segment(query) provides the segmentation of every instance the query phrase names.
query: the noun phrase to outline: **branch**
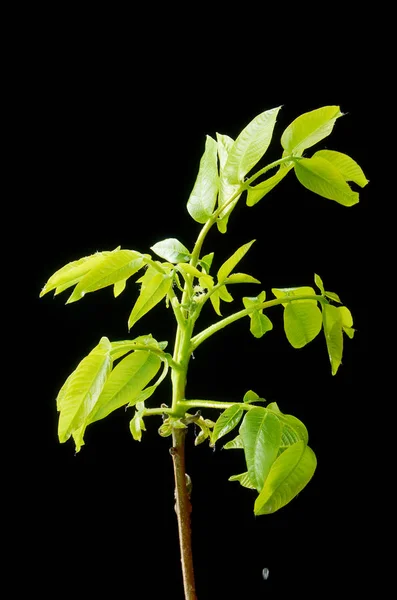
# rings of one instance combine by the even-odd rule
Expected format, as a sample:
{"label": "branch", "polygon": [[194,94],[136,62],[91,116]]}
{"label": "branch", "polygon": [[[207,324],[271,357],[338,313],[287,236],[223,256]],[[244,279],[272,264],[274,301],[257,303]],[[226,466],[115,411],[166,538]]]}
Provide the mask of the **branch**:
{"label": "branch", "polygon": [[221,330],[232,323],[258,310],[266,309],[280,304],[284,304],[299,300],[315,300],[328,304],[328,302],[322,295],[304,295],[300,296],[285,296],[281,298],[277,298],[240,311],[231,315],[212,325],[202,331],[191,339],[191,351],[193,351],[203,342],[215,333]]}

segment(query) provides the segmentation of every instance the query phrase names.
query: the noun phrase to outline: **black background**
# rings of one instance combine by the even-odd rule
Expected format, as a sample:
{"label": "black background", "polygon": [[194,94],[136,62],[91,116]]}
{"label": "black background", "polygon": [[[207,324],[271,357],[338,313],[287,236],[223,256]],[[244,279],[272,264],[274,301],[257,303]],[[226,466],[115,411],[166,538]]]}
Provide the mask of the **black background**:
{"label": "black background", "polygon": [[[54,26],[35,38],[22,56],[22,87],[29,101],[22,102],[24,179],[22,187],[30,199],[24,210],[26,261],[30,263],[28,292],[17,302],[29,331],[29,359],[22,364],[29,391],[17,405],[18,418],[23,420],[14,455],[21,476],[14,508],[19,512],[14,554],[27,565],[29,587],[44,592],[106,592],[109,597],[183,597],[173,492],[170,440],[157,436],[158,418],[149,419],[141,444],[131,440],[128,415],[123,409],[88,428],[84,449],[75,457],[73,443],[58,444],[55,395],[70,372],[104,334],[112,340],[128,339],[127,320],[138,289],[132,281],[120,298],[114,299],[110,288],[89,295],[77,303],[64,306],[67,296],[37,298],[41,288],[52,273],[69,261],[118,246],[146,252],[155,242],[173,236],[191,248],[200,229],[186,212],[186,202],[195,180],[206,134],[225,133],[233,137],[258,113],[282,104],[272,142],[263,165],[280,157],[281,132],[297,115],[324,105],[338,104],[346,115],[337,121],[333,134],[317,146],[346,152],[358,161],[371,181],[370,130],[368,126],[368,99],[365,93],[366,61],[353,44],[348,57],[355,65],[355,79],[335,51],[324,54],[325,70],[313,68],[308,50],[293,62],[290,56],[264,62],[224,60],[192,56],[194,41],[188,36],[179,44],[164,37],[133,44],[130,35],[107,26],[97,29],[87,19],[83,28]],[[242,244],[257,239],[240,268],[262,280],[261,287],[234,286],[235,305],[223,305],[225,315],[240,308],[239,298],[276,287],[313,285],[313,273],[320,273],[327,289],[337,292],[353,314],[357,334],[352,342],[346,338],[343,365],[333,378],[324,341],[320,336],[304,349],[294,351],[285,339],[280,308],[271,309],[274,330],[259,341],[250,336],[248,319],[237,322],[198,348],[189,370],[187,396],[238,401],[250,388],[306,423],[319,466],[312,481],[291,504],[272,516],[253,517],[254,493],[226,480],[244,468],[241,454],[195,446],[192,430],[187,439],[187,469],[193,480],[193,548],[199,599],[284,597],[293,589],[304,590],[308,598],[320,598],[344,581],[344,590],[356,589],[362,567],[350,559],[362,553],[365,542],[358,505],[367,466],[365,455],[352,440],[366,418],[360,410],[368,387],[367,353],[368,319],[364,289],[370,248],[368,243],[371,184],[361,192],[361,202],[350,209],[309,193],[291,175],[253,209],[240,202],[231,216],[227,234],[209,233],[204,251],[215,251],[215,269]],[[161,304],[137,324],[133,336],[151,332],[156,339],[172,341],[175,330],[172,314]],[[151,407],[169,400],[170,385],[166,383],[148,403]],[[198,330],[216,319],[208,306]],[[264,566],[271,571],[267,582],[261,576]],[[277,44],[262,51],[277,55]],[[217,412],[209,411],[205,416],[216,419]]]}

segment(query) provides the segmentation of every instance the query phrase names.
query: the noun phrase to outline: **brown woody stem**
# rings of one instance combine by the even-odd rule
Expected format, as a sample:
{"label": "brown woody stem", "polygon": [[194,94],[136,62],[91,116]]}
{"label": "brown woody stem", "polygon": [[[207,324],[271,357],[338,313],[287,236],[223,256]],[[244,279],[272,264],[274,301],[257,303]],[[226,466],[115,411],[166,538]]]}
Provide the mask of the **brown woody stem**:
{"label": "brown woody stem", "polygon": [[175,483],[175,510],[177,515],[183,579],[185,598],[187,600],[197,600],[195,587],[191,540],[191,532],[190,517],[192,509],[186,483],[185,458],[185,440],[187,429],[173,429],[172,439],[173,441],[173,447],[169,450],[173,460]]}

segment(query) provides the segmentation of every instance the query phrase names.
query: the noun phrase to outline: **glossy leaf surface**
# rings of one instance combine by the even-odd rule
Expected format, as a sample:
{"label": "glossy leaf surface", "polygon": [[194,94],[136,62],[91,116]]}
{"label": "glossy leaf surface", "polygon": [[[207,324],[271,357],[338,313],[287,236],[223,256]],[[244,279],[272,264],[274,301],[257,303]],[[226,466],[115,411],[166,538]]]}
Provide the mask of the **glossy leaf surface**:
{"label": "glossy leaf surface", "polygon": [[332,132],[336,119],[343,115],[338,106],[326,106],[303,114],[296,118],[284,131],[281,138],[281,143],[284,150],[284,155],[290,155],[301,156],[304,150],[312,146],[326,137]]}
{"label": "glossy leaf surface", "polygon": [[112,367],[112,360],[110,355],[111,345],[107,338],[103,337],[98,344],[79,364],[75,370],[69,377],[60,391],[57,398],[57,406],[59,411],[58,436],[61,443],[67,441],[71,435],[83,425],[92,411],[102,392]]}
{"label": "glossy leaf surface", "polygon": [[245,176],[257,163],[265,153],[270,143],[278,112],[281,107],[277,107],[266,111],[260,114],[256,117],[244,128],[235,141],[229,152],[226,164],[224,170],[224,174],[232,184],[237,184],[243,182]]}
{"label": "glossy leaf surface", "polygon": [[95,291],[116,283],[120,281],[124,281],[142,268],[145,265],[144,258],[140,253],[129,250],[119,250],[116,252],[112,252],[102,261],[91,269],[79,282],[66,303],[71,303],[80,299],[87,293]]}
{"label": "glossy leaf surface", "polygon": [[190,254],[187,248],[180,242],[175,238],[168,238],[157,243],[150,249],[159,256],[172,263],[184,262],[188,262],[190,259]]}
{"label": "glossy leaf surface", "polygon": [[277,456],[281,440],[281,426],[277,416],[263,408],[259,407],[255,407],[247,412],[241,425],[239,431],[241,437],[243,441],[245,457],[251,482],[259,492],[261,490],[272,464]]}
{"label": "glossy leaf surface", "polygon": [[212,445],[219,439],[228,433],[236,427],[240,421],[243,414],[243,410],[237,404],[233,406],[226,409],[219,417],[215,424],[211,437],[211,443]]}
{"label": "glossy leaf surface", "polygon": [[303,441],[299,441],[289,447],[281,454],[277,458],[272,465],[263,487],[256,500],[254,506],[254,515],[270,514],[275,512],[287,504],[305,487],[312,477],[316,469],[317,461],[314,453]]}
{"label": "glossy leaf surface", "polygon": [[302,158],[294,166],[296,175],[301,184],[309,190],[321,196],[335,201],[345,206],[351,206],[359,202],[359,194],[353,191],[337,169],[328,161],[318,157],[308,159]]}
{"label": "glossy leaf surface", "polygon": [[217,142],[208,135],[206,138],[205,150],[200,162],[199,170],[197,178],[187,204],[187,209],[192,218],[203,225],[213,213],[216,201],[219,186],[219,182],[217,158]]}
{"label": "glossy leaf surface", "polygon": [[[128,321],[128,328],[131,329],[135,323],[147,313],[162,300],[163,300],[169,291],[172,285],[172,278],[169,274],[156,272],[157,273],[151,273],[147,281],[143,281],[140,294],[133,308]],[[144,277],[150,272],[147,271]]]}

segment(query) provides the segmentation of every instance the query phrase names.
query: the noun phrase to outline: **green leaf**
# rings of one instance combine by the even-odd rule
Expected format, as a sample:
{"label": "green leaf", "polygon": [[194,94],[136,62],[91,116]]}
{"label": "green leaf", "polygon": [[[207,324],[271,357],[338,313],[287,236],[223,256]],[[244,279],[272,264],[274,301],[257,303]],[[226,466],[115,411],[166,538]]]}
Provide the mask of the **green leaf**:
{"label": "green leaf", "polygon": [[228,291],[226,287],[226,285],[221,285],[223,286],[219,287],[218,291],[220,299],[226,302],[231,302],[233,301],[233,297],[231,295]]}
{"label": "green leaf", "polygon": [[261,282],[255,278],[250,275],[242,273],[235,273],[230,275],[224,280],[225,284],[247,283],[253,283],[260,284]]}
{"label": "green leaf", "polygon": [[214,210],[218,191],[219,183],[217,159],[217,144],[215,140],[208,135],[206,138],[205,150],[200,162],[199,170],[197,178],[187,204],[187,209],[192,218],[203,225],[211,216]]}
{"label": "green leaf", "polygon": [[[134,324],[162,300],[168,293],[172,285],[172,277],[168,274],[157,273],[151,276],[148,282],[143,282],[140,294],[133,308],[128,321],[128,329],[130,330]],[[145,273],[145,277],[148,274],[149,270]]]}
{"label": "green leaf", "polygon": [[275,174],[264,181],[254,186],[249,186],[247,192],[247,198],[246,202],[247,206],[252,207],[266,195],[286,176],[288,172],[292,169],[293,165],[286,167],[284,166],[279,168],[279,169]]}
{"label": "green leaf", "polygon": [[237,404],[226,409],[219,417],[215,424],[211,437],[211,445],[214,445],[216,441],[228,433],[237,426],[240,421],[243,414],[243,411],[238,404]]}
{"label": "green leaf", "polygon": [[281,139],[281,144],[285,151],[284,155],[292,154],[296,156],[301,156],[304,150],[312,146],[326,137],[332,132],[336,119],[343,115],[340,111],[339,106],[327,106],[305,113],[296,118],[286,129],[283,133]]}
{"label": "green leaf", "polygon": [[299,301],[288,303],[284,310],[284,327],[287,339],[294,348],[301,348],[314,339],[320,333],[322,326],[322,315],[320,309],[314,304],[310,302]]}
{"label": "green leaf", "polygon": [[325,291],[322,279],[321,278],[319,275],[315,274],[314,277],[315,283],[318,288],[323,296],[325,295]]}
{"label": "green leaf", "polygon": [[243,398],[243,402],[246,403],[251,403],[257,401],[264,401],[264,399],[259,397],[259,395],[254,392],[255,391],[250,390],[246,392]]}
{"label": "green leaf", "polygon": [[[60,413],[59,417],[58,430],[59,441],[62,443],[68,440],[70,436],[82,426],[95,405],[105,385],[112,366],[112,360],[110,354],[111,345],[108,339],[104,336],[98,344],[79,364],[75,370],[68,378],[57,397],[57,406]],[[80,445],[75,449],[79,451]]]}
{"label": "green leaf", "polygon": [[255,489],[250,480],[248,471],[244,473],[240,474],[229,477],[228,481],[239,481],[240,484],[244,487],[251,489]]}
{"label": "green leaf", "polygon": [[206,274],[209,274],[210,270],[213,260],[214,256],[214,252],[212,252],[204,256],[198,261],[200,265],[203,269]]}
{"label": "green leaf", "polygon": [[265,153],[270,143],[278,112],[281,106],[264,112],[255,117],[243,130],[239,135],[230,149],[224,171],[224,175],[232,185],[243,182],[245,176],[257,163]]}
{"label": "green leaf", "polygon": [[126,279],[118,281],[114,285],[114,297],[118,297],[124,290],[126,286]]}
{"label": "green leaf", "polygon": [[245,244],[238,249],[230,258],[225,261],[218,271],[217,275],[218,279],[218,283],[222,283],[229,275],[245,255],[255,241],[254,239],[250,242]]}
{"label": "green leaf", "polygon": [[180,242],[174,238],[171,238],[160,241],[150,248],[154,252],[159,256],[172,263],[187,262],[190,260],[190,254],[187,248]]}
{"label": "green leaf", "polygon": [[173,430],[172,424],[169,419],[166,419],[160,427],[159,426],[158,432],[160,436],[164,437],[168,437],[172,435],[172,428]]}
{"label": "green leaf", "polygon": [[277,416],[263,408],[259,407],[255,407],[247,412],[241,425],[239,431],[243,441],[246,462],[251,483],[259,491],[261,490],[272,464],[276,458],[281,440],[281,426]]}
{"label": "green leaf", "polygon": [[294,166],[296,175],[302,185],[311,191],[321,196],[335,201],[345,206],[351,206],[359,202],[359,194],[351,189],[335,166],[322,158],[316,157],[308,159],[303,158],[296,162]]}
{"label": "green leaf", "polygon": [[207,288],[211,291],[214,286],[214,282],[213,278],[209,275],[203,274],[199,279],[199,285],[203,288]]}
{"label": "green leaf", "polygon": [[[263,309],[259,309],[249,314],[250,322],[250,331],[255,338],[260,338],[268,331],[273,330],[273,324],[267,316],[263,314]],[[254,308],[261,305],[265,301],[266,295],[265,291],[262,291],[258,297],[243,297],[243,303],[246,309]]]}
{"label": "green leaf", "polygon": [[146,430],[143,419],[141,415],[141,411],[136,411],[136,412],[133,418],[130,422],[130,430],[133,437],[136,441],[141,441],[142,435],[142,431]]}
{"label": "green leaf", "polygon": [[[217,133],[220,178],[219,183],[218,207],[222,206],[232,198],[240,189],[240,184],[231,184],[224,172],[225,165],[226,165],[229,153],[234,144],[234,140],[228,136]],[[241,192],[235,199],[235,200],[228,205],[226,209],[221,212],[217,220],[217,224],[218,230],[222,233],[226,233],[227,229],[227,225],[230,214],[236,205],[241,196]]]}
{"label": "green leaf", "polygon": [[163,370],[161,374],[157,380],[154,384],[142,390],[138,395],[138,396],[133,399],[132,403],[127,404],[129,407],[135,405],[139,403],[144,403],[148,398],[152,396],[152,395],[165,378],[168,372],[169,366],[167,358],[161,358],[163,361]]}
{"label": "green leaf", "polygon": [[195,421],[195,424],[199,426],[200,427],[200,431],[198,435],[195,437],[194,445],[197,446],[204,442],[206,439],[210,437],[211,433],[209,423],[212,424],[212,422],[208,420],[201,417]]}
{"label": "green leaf", "polygon": [[299,419],[292,415],[282,413],[278,407],[277,403],[274,402],[267,405],[266,409],[276,414],[282,426],[280,450],[284,449],[288,446],[302,439],[306,445],[308,442],[308,432],[306,426]]}
{"label": "green leaf", "polygon": [[328,150],[320,150],[313,155],[313,157],[321,158],[326,160],[334,166],[340,173],[346,182],[351,181],[362,187],[364,187],[369,183],[361,168],[350,156],[336,151]]}
{"label": "green leaf", "polygon": [[336,302],[341,303],[341,301],[339,297],[336,293],[327,291],[325,291],[322,279],[319,275],[315,274],[314,279],[315,279],[315,283],[320,290],[321,294],[326,297]]}
{"label": "green leaf", "polygon": [[161,362],[159,357],[150,352],[138,350],[124,357],[111,372],[91,414],[89,416],[89,422],[92,423],[104,418],[113,411],[127,404],[131,407],[137,402],[142,400],[140,393],[156,374],[160,368]]}
{"label": "green leaf", "polygon": [[244,447],[242,437],[239,435],[232,440],[226,443],[223,447],[223,449],[243,449]]}
{"label": "green leaf", "polygon": [[275,512],[287,504],[305,487],[312,477],[316,469],[317,461],[314,452],[303,441],[299,441],[286,449],[274,462],[271,467],[263,487],[255,502],[254,509],[255,515],[270,514]]}
{"label": "green leaf", "polygon": [[183,275],[188,274],[194,277],[198,278],[202,277],[202,272],[197,269],[197,268],[192,266],[192,265],[184,263],[179,263],[181,264],[176,265]]}
{"label": "green leaf", "polygon": [[67,301],[67,305],[80,299],[87,293],[95,291],[116,283],[127,279],[143,267],[145,263],[144,258],[140,253],[129,250],[118,250],[120,251],[110,253],[105,259],[91,269],[79,282],[71,295]]}
{"label": "green leaf", "polygon": [[211,303],[215,311],[218,316],[222,316],[221,312],[220,311],[220,300],[219,289],[218,289],[211,293],[210,298]]}
{"label": "green leaf", "polygon": [[250,331],[255,338],[260,338],[267,332],[273,329],[273,325],[269,318],[260,311],[257,311],[250,314]]}
{"label": "green leaf", "polygon": [[105,260],[105,258],[111,254],[111,252],[107,251],[105,252],[98,252],[67,264],[53,274],[43,288],[40,294],[40,297],[57,288],[56,294],[76,284],[92,269]]}

